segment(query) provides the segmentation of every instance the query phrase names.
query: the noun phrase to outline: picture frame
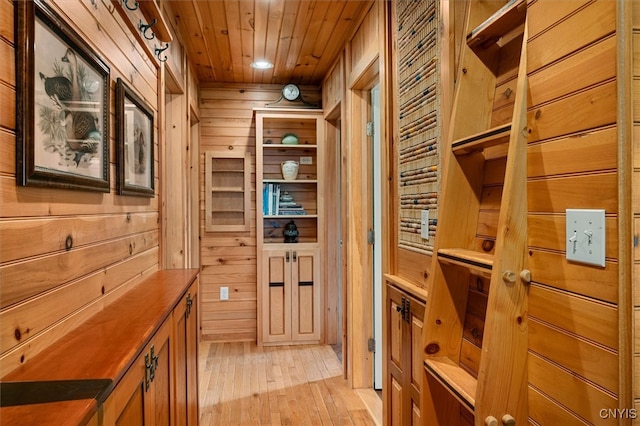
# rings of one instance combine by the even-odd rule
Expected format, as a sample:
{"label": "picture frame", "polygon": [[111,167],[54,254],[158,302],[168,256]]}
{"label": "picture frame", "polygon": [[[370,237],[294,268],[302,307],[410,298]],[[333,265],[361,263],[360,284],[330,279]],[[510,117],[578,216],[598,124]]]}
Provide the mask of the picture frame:
{"label": "picture frame", "polygon": [[154,179],[154,116],[152,108],[119,77],[116,83],[116,180],[118,195],[134,195],[150,197],[155,196]]}
{"label": "picture frame", "polygon": [[106,192],[110,191],[109,118],[110,68],[72,27],[49,6],[41,0],[15,2],[15,9],[17,26],[16,43],[16,175],[18,186],[41,186]]}

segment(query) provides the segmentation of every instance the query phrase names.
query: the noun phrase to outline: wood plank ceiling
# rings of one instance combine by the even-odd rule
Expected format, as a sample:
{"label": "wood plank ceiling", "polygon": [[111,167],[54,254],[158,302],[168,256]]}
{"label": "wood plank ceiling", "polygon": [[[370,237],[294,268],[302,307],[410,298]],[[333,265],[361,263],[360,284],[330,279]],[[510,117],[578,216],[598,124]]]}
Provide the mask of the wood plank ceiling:
{"label": "wood plank ceiling", "polygon": [[[291,82],[301,85],[319,85],[374,0],[169,0],[168,4],[173,12],[173,19],[183,37],[183,42],[200,83],[212,82],[274,84],[283,84]],[[260,60],[266,60],[273,64],[273,68],[262,70],[251,68],[250,63]]]}

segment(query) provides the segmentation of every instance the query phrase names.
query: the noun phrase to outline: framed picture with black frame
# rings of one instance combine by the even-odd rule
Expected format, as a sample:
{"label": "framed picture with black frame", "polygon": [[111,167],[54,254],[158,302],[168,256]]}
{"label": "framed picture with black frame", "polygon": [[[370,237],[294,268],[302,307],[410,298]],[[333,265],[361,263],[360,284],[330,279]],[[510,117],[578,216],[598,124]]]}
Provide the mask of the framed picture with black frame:
{"label": "framed picture with black frame", "polygon": [[154,197],[154,118],[153,111],[122,79],[118,78],[116,84],[116,182],[118,194],[125,195],[134,195],[150,197]]}
{"label": "framed picture with black frame", "polygon": [[44,1],[15,1],[17,30],[16,39],[16,76],[17,80],[16,109],[16,173],[18,186],[41,186],[109,192],[109,110],[110,70],[108,66],[73,28],[49,6]]}

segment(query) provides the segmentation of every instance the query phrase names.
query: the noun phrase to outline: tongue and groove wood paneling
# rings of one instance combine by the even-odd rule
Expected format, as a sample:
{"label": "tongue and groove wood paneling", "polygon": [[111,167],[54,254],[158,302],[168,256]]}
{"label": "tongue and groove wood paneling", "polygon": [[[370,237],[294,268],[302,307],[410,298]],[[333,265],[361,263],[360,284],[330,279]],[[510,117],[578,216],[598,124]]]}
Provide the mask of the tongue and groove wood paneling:
{"label": "tongue and groove wood paneling", "polygon": [[[135,37],[109,1],[86,2],[82,1],[47,1],[80,35],[110,67],[111,103],[109,107],[111,128],[109,137],[111,192],[103,193],[32,187],[16,186],[16,108],[16,94],[14,1],[0,0],[0,54],[3,58],[0,68],[0,363],[0,377],[17,368],[88,318],[159,267],[160,246],[158,197],[148,198],[118,196],[115,189],[114,94],[115,81],[120,76],[131,84],[158,115],[158,70],[153,61],[135,41]],[[73,246],[67,251],[64,245],[69,235],[73,240]]]}
{"label": "tongue and groove wood paneling", "polygon": [[[601,409],[632,408],[622,406],[629,393],[621,387],[621,374],[625,374],[620,351],[628,350],[621,327],[620,316],[628,311],[621,293],[619,239],[620,207],[627,201],[620,198],[618,188],[622,178],[619,171],[619,114],[617,85],[623,84],[618,75],[618,2],[600,0],[555,2],[537,0],[529,3],[528,74],[529,87],[528,120],[529,131],[527,163],[528,190],[528,265],[533,279],[529,293],[529,420],[533,425],[602,424]],[[565,212],[566,208],[604,209],[606,214],[606,264],[604,268],[569,262],[565,258]]]}

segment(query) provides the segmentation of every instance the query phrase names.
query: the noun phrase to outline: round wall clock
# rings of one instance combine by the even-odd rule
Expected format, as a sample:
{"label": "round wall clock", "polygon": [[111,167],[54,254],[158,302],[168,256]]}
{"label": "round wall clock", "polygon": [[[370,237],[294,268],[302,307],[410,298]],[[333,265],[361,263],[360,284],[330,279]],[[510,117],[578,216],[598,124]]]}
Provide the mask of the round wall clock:
{"label": "round wall clock", "polygon": [[285,99],[289,101],[293,101],[299,99],[300,95],[300,90],[299,88],[296,84],[290,83],[284,86],[282,90],[282,95]]}

